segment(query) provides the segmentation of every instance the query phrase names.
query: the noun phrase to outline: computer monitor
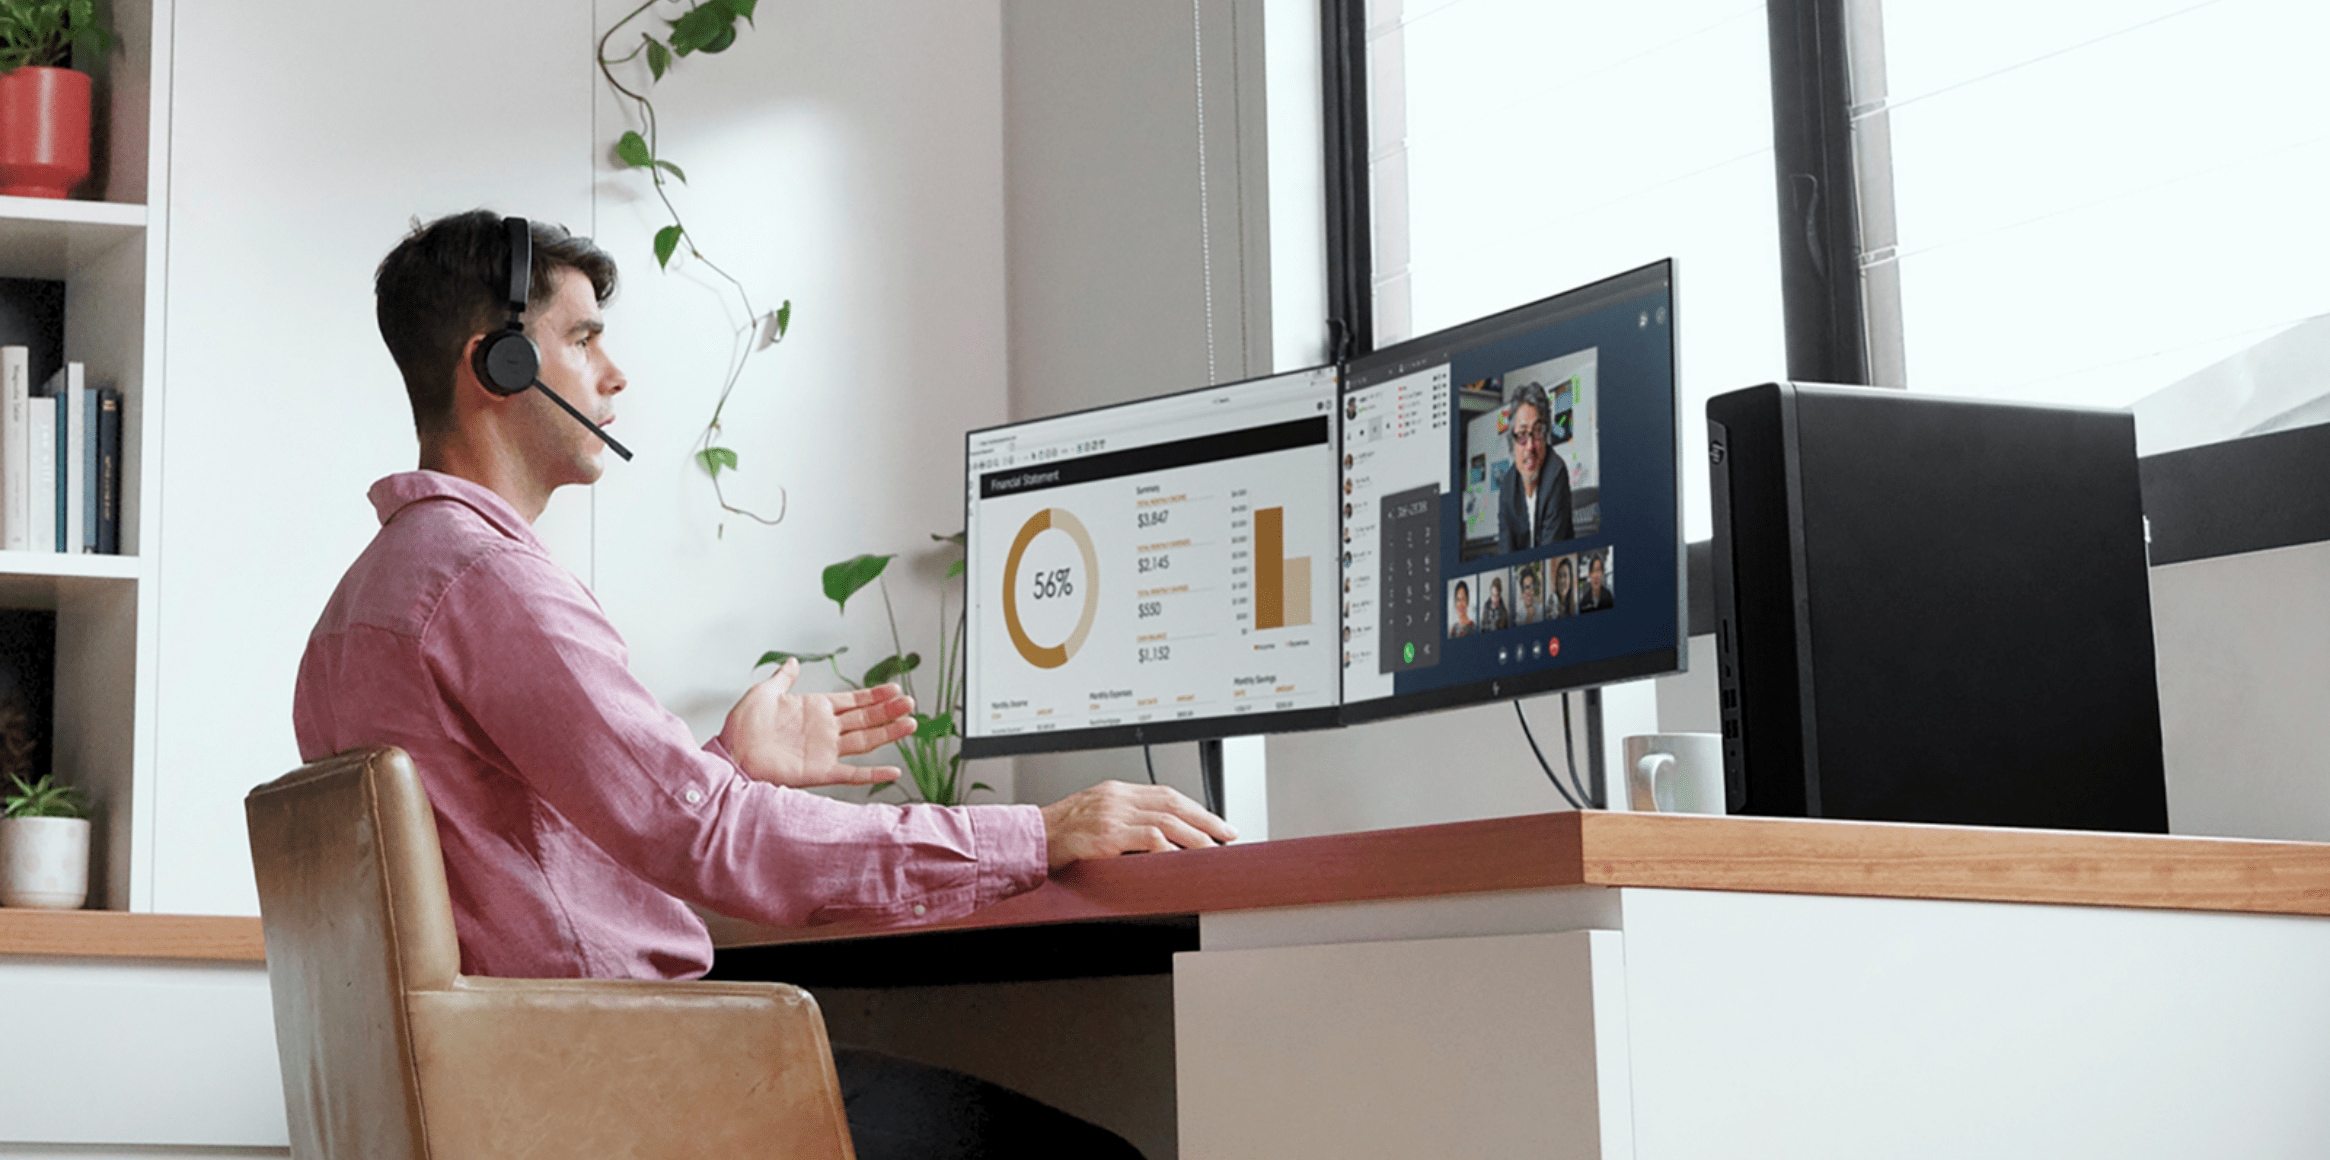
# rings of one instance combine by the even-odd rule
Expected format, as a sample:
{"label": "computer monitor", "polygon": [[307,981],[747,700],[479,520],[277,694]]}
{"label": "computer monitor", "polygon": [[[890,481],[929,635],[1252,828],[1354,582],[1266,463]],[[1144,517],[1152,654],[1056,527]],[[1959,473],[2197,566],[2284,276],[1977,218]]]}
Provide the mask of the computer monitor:
{"label": "computer monitor", "polygon": [[1343,656],[1343,721],[1347,723],[1680,671],[1686,654],[1672,262],[1660,262],[1515,309],[1380,350],[1348,365],[1342,391],[1343,611],[1348,637]]}
{"label": "computer monitor", "polygon": [[967,437],[967,649],[963,753],[972,757],[1214,738],[1334,725],[1338,700],[1337,377],[1332,367],[1312,369],[974,432]]}

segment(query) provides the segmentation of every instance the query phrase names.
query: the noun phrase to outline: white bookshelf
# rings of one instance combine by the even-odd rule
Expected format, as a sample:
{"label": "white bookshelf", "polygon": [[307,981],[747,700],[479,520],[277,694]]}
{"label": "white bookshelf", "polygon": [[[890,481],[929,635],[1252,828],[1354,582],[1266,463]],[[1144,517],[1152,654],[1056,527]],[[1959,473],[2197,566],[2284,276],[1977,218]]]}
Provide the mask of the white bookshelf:
{"label": "white bookshelf", "polygon": [[96,812],[90,907],[117,910],[151,910],[153,655],[156,562],[142,547],[156,543],[149,516],[158,509],[157,474],[149,470],[144,450],[158,445],[162,232],[148,207],[165,205],[169,0],[120,0],[109,7],[121,43],[102,60],[75,60],[94,79],[93,177],[70,200],[0,197],[0,277],[56,279],[66,284],[64,357],[84,364],[89,385],[118,387],[123,396],[121,556],[0,551],[0,607],[51,610],[57,614],[54,769],[59,778],[87,790]]}

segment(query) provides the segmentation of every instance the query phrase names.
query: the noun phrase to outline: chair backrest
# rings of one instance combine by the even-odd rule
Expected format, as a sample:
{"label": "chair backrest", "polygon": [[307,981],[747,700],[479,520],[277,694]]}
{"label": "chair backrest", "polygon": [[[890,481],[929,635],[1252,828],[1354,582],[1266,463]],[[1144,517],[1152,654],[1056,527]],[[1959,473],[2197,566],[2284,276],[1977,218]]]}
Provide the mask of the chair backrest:
{"label": "chair backrest", "polygon": [[458,976],[459,952],[432,809],[407,755],[397,748],[354,750],[301,768],[249,793],[246,812],[261,905],[270,982],[294,1156],[422,1157],[426,1155],[405,998],[408,992],[452,988]]}

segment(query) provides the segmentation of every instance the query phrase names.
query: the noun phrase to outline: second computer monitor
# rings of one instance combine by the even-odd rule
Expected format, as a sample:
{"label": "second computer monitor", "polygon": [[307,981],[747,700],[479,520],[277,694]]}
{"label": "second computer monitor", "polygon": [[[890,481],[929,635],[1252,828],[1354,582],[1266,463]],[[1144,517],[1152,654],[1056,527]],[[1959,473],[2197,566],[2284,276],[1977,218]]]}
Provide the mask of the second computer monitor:
{"label": "second computer monitor", "polygon": [[1349,364],[1344,385],[1342,608],[1345,624],[1342,721],[1353,722],[1677,671],[1685,653],[1672,263],[1661,262],[1510,311],[1384,349]]}

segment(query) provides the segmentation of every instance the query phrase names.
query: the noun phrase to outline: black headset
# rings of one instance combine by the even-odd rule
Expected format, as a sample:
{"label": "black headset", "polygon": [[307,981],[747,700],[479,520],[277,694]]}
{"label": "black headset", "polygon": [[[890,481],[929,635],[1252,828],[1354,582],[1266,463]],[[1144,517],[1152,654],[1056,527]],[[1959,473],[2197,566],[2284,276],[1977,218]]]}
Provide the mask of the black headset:
{"label": "black headset", "polygon": [[539,380],[540,354],[524,330],[522,317],[530,298],[531,230],[526,218],[508,217],[503,220],[508,234],[508,320],[502,329],[486,334],[473,349],[473,368],[480,383],[492,394],[506,398],[532,388],[540,391],[626,461],[634,458],[631,452]]}

